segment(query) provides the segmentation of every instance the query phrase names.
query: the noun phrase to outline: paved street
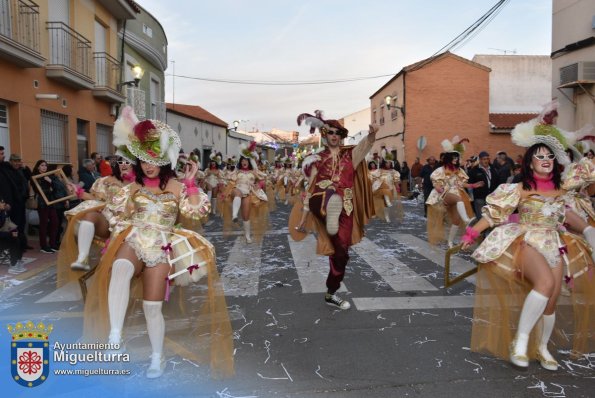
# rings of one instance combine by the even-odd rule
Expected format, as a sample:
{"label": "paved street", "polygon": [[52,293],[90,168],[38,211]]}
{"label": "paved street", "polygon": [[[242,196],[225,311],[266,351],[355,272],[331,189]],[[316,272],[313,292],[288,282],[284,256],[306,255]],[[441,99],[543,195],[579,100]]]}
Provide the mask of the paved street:
{"label": "paved street", "polygon": [[[220,232],[222,223],[218,218],[205,227],[205,234],[216,247],[218,265],[225,287],[235,340],[236,377],[216,382],[208,378],[208,369],[178,357],[169,358],[165,376],[156,380],[147,380],[142,373],[146,364],[131,365],[133,376],[74,378],[52,376],[33,392],[50,396],[60,382],[61,396],[93,396],[118,391],[131,394],[215,397],[446,397],[593,397],[595,372],[595,356],[573,360],[564,352],[555,353],[562,366],[558,372],[548,372],[534,362],[526,372],[515,370],[506,362],[469,351],[474,284],[473,277],[448,289],[443,289],[444,249],[428,247],[422,205],[406,201],[403,222],[389,225],[376,219],[368,226],[366,238],[351,250],[351,258],[341,295],[352,302],[352,310],[338,311],[323,302],[324,282],[328,270],[327,259],[315,255],[314,237],[294,243],[288,235],[286,223],[289,207],[281,205],[272,215],[270,230],[261,242],[246,245],[240,231],[225,238]],[[24,320],[52,322],[62,341],[76,341],[82,326],[82,303],[77,285],[70,285],[56,292],[54,267],[46,266],[39,272],[19,277],[22,281],[12,282],[8,275],[0,277],[4,288],[1,294],[0,315],[2,330],[1,384],[13,392],[22,394],[27,391],[9,379],[6,324]],[[467,257],[457,259],[452,266],[455,272],[463,272],[473,266]]]}

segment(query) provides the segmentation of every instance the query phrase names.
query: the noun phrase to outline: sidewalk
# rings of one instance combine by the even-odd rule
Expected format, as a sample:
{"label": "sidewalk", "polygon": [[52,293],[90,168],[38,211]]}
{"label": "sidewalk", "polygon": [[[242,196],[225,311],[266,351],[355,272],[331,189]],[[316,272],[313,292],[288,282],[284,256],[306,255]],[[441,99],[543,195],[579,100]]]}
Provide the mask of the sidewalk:
{"label": "sidewalk", "polygon": [[49,254],[40,252],[39,241],[38,237],[34,235],[29,235],[28,238],[29,245],[33,247],[33,249],[27,250],[23,255],[24,267],[28,270],[20,274],[12,274],[8,273],[9,265],[4,263],[0,264],[0,293],[11,286],[19,285],[21,283],[51,267],[55,267],[57,259],[57,253]]}

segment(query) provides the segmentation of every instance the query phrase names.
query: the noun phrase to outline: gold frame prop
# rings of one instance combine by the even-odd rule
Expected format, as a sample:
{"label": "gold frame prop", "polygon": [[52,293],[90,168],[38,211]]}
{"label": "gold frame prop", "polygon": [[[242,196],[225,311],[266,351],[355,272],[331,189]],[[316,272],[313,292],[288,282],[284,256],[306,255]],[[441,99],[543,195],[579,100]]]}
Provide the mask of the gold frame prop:
{"label": "gold frame prop", "polygon": [[477,265],[473,268],[459,275],[452,279],[450,277],[450,262],[451,256],[455,254],[461,250],[463,244],[459,244],[447,250],[445,254],[444,284],[445,288],[451,287],[453,285],[474,274],[479,270]]}
{"label": "gold frame prop", "polygon": [[57,175],[58,178],[62,180],[68,190],[68,180],[61,168],[57,168],[59,169],[54,170],[44,173],[32,176],[32,180],[35,185],[37,189],[37,193],[39,193],[42,197],[47,206],[49,206],[61,202],[73,199],[77,199],[77,194],[72,194],[52,201],[48,201],[48,200],[40,186],[37,180],[46,176]]}

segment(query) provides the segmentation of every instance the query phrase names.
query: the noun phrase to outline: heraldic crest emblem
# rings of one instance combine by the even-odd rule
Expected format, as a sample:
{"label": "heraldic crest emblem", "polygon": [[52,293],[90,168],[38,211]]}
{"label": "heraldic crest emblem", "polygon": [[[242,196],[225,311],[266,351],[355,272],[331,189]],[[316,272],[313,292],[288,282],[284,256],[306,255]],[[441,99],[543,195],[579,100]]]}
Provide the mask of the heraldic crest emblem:
{"label": "heraldic crest emblem", "polygon": [[49,374],[49,335],[53,329],[53,325],[41,322],[36,325],[31,320],[24,324],[20,322],[15,325],[8,325],[7,328],[11,336],[11,370],[12,378],[19,384],[26,387],[36,387],[45,381]]}

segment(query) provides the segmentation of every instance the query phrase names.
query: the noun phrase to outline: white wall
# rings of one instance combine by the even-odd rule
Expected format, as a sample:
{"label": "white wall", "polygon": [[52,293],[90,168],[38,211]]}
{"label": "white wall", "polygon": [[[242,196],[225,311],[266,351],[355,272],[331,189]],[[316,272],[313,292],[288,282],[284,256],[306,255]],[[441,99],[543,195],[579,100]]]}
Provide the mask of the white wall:
{"label": "white wall", "polygon": [[550,57],[546,55],[475,55],[473,61],[491,68],[489,80],[489,113],[539,113],[543,105],[551,101],[552,65]]}
{"label": "white wall", "polygon": [[201,151],[201,162],[204,149],[211,149],[211,152],[222,152],[225,156],[226,148],[226,128],[197,120],[168,111],[167,112],[167,124],[179,134],[181,139],[183,151],[188,153],[197,148]]}
{"label": "white wall", "polygon": [[353,145],[357,144],[360,140],[368,134],[369,126],[371,122],[371,111],[370,106],[366,108],[343,117],[344,127],[349,131],[348,136],[344,141],[344,145]]}

